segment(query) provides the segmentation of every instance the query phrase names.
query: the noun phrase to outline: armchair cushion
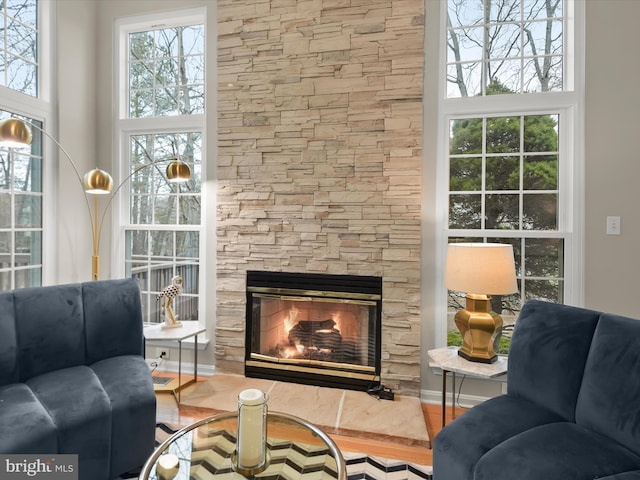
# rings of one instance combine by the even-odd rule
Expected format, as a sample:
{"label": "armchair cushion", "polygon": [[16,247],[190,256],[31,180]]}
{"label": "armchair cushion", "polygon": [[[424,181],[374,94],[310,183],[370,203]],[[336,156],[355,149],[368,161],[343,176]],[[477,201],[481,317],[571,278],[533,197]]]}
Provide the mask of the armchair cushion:
{"label": "armchair cushion", "polygon": [[575,406],[582,379],[582,374],[600,312],[539,301],[530,301],[523,306],[515,327],[509,352],[509,369],[507,375],[508,395],[526,399],[552,411],[567,421],[573,421],[575,417]]}
{"label": "armchair cushion", "polygon": [[551,480],[593,480],[622,471],[634,469],[640,464],[640,458],[622,445],[606,437],[574,423],[562,422],[537,427],[524,432],[509,439],[492,449],[478,461],[475,471],[474,480],[536,480],[540,479]]}

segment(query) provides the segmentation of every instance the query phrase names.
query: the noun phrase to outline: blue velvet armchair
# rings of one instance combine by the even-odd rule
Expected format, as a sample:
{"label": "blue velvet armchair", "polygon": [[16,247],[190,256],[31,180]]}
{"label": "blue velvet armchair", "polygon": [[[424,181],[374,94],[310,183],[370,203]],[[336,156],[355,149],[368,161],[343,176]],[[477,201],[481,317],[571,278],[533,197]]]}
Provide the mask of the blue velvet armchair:
{"label": "blue velvet armchair", "polygon": [[136,279],[125,279],[24,289],[0,292],[0,454],[77,454],[80,480],[108,480],[141,466],[153,451],[155,426],[156,402],[150,370],[144,361],[140,290]]}
{"label": "blue velvet armchair", "polygon": [[433,440],[434,480],[539,480],[591,480],[595,479],[620,480],[640,479],[640,320],[590,310],[538,301],[529,301],[523,308],[514,331],[510,349],[507,394],[489,400],[470,409],[444,428]]}

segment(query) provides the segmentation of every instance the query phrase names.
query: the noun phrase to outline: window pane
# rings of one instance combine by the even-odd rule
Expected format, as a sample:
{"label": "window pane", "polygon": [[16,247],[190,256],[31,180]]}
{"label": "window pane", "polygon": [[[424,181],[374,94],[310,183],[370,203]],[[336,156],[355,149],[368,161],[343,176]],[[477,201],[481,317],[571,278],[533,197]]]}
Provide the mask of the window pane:
{"label": "window pane", "polygon": [[487,153],[503,153],[516,152],[520,151],[520,117],[496,117],[486,119],[486,149]]}
{"label": "window pane", "polygon": [[526,282],[525,300],[535,299],[559,303],[563,303],[563,281],[549,280],[530,280]]}
{"label": "window pane", "polygon": [[447,66],[447,97],[451,98],[458,97],[476,96],[482,94],[482,68],[483,64],[479,62],[471,62],[452,65]]}
{"label": "window pane", "polygon": [[137,89],[149,89],[153,87],[153,73],[154,71],[153,62],[149,61],[136,61],[130,63],[130,86],[132,90]]}
{"label": "window pane", "polygon": [[558,155],[547,155],[533,156],[529,155],[524,157],[524,165],[523,188],[526,190],[554,190],[558,188]]}
{"label": "window pane", "polygon": [[153,224],[177,224],[177,197],[170,195],[155,195],[154,199],[153,216]]}
{"label": "window pane", "polygon": [[485,8],[489,9],[487,17],[488,16],[490,22],[501,22],[516,21],[520,19],[520,0],[491,0],[486,2],[478,2],[484,4]]}
{"label": "window pane", "polygon": [[557,221],[558,215],[557,194],[528,194],[523,196],[523,229],[528,230],[557,230],[558,226]]}
{"label": "window pane", "polygon": [[454,229],[477,229],[481,228],[481,195],[450,195],[449,220],[449,228]]}
{"label": "window pane", "polygon": [[525,51],[525,55],[530,56],[553,55],[551,54],[561,55],[563,51],[562,35],[563,25],[561,20],[550,21],[536,21],[526,24],[524,41]]}
{"label": "window pane", "polygon": [[8,193],[0,192],[0,228],[9,228],[12,226],[11,215],[12,211],[11,204],[12,196]]}
{"label": "window pane", "polygon": [[126,237],[126,241],[127,257],[132,258],[139,256],[147,256],[149,249],[148,237],[149,239],[149,232],[145,231],[127,231]]}
{"label": "window pane", "polygon": [[[544,58],[538,57],[531,59],[526,59],[523,68],[523,91],[526,93],[532,92],[561,91],[563,88],[563,59],[559,56],[553,56]],[[547,64],[542,68],[548,72],[545,76],[539,76],[540,68],[540,62]]]}
{"label": "window pane", "polygon": [[[154,257],[172,257],[174,250],[174,236],[175,232],[169,231],[153,231],[151,239],[151,255]],[[158,259],[162,262],[164,260]]]}
{"label": "window pane", "polygon": [[448,98],[498,94],[558,91],[563,89],[564,24],[562,0],[551,2],[543,0],[506,0],[472,1],[448,0],[448,26],[446,30],[447,54],[446,77]]}
{"label": "window pane", "polygon": [[486,196],[486,221],[485,228],[490,229],[519,229],[519,195],[507,194],[491,194]]}
{"label": "window pane", "polygon": [[15,271],[15,284],[14,288],[26,288],[40,286],[42,283],[42,268],[30,268],[28,269],[21,269]]}
{"label": "window pane", "polygon": [[[523,7],[525,18],[532,19],[542,19],[547,18],[547,0],[523,0]],[[563,14],[563,2],[554,2],[552,6],[555,8],[554,14],[558,17],[561,17]]]}
{"label": "window pane", "polygon": [[17,91],[34,97],[38,96],[38,59],[37,0],[7,0],[0,3],[0,8],[2,31],[0,45],[0,84]]}
{"label": "window pane", "polygon": [[12,240],[12,236],[11,232],[2,231],[0,234],[0,269],[6,269],[12,267],[12,261],[11,254],[13,251]]}
{"label": "window pane", "polygon": [[202,25],[159,29],[129,34],[129,79],[128,84],[129,96],[129,116],[133,118],[157,116],[199,114],[204,113],[204,30]]}
{"label": "window pane", "polygon": [[3,3],[7,11],[7,15],[18,20],[23,24],[33,29],[37,28],[37,0],[4,0]]}
{"label": "window pane", "polygon": [[15,223],[16,227],[42,227],[42,197],[40,196],[17,194],[14,196],[16,209],[15,214]]}
{"label": "window pane", "polygon": [[41,232],[31,231],[22,231],[15,234],[15,253],[14,266],[19,267],[42,264],[41,254],[42,250],[42,236]]}
{"label": "window pane", "polygon": [[12,278],[13,276],[13,272],[11,271],[0,271],[0,288],[2,291],[9,290],[13,288]]}
{"label": "window pane", "polygon": [[560,239],[525,239],[526,251],[525,261],[526,269],[526,277],[548,277],[559,278],[563,276],[562,260],[563,252],[563,241]]}
{"label": "window pane", "polygon": [[529,115],[524,118],[524,152],[556,152],[558,149],[558,115]]}
{"label": "window pane", "polygon": [[448,60],[450,63],[457,62],[480,62],[483,58],[483,53],[482,48],[483,42],[484,28],[468,28],[463,30],[451,31],[452,38],[455,44],[450,43],[448,50]]}
{"label": "window pane", "polygon": [[14,20],[9,20],[6,31],[5,30],[6,36],[5,38],[7,50],[13,55],[21,58],[33,64],[36,62],[37,32],[33,29],[26,26]]}
{"label": "window pane", "polygon": [[452,154],[478,154],[482,153],[483,133],[483,120],[479,118],[462,119],[451,121],[450,128],[449,151]]}
{"label": "window pane", "polygon": [[522,71],[522,64],[520,60],[501,60],[488,63],[488,77],[490,80],[487,85],[486,95],[510,94],[517,93],[521,93]]}
{"label": "window pane", "polygon": [[179,196],[179,216],[178,223],[184,225],[197,225],[201,223],[201,212],[200,197],[192,196]]}
{"label": "window pane", "polygon": [[483,2],[479,1],[468,2],[452,1],[448,1],[448,16],[451,26],[455,27],[471,25],[482,23],[484,18]]}
{"label": "window pane", "polygon": [[504,156],[500,157],[488,157],[486,163],[486,190],[518,190],[520,176],[519,172],[520,168],[520,161],[519,157],[513,156]]}
{"label": "window pane", "polygon": [[14,189],[17,190],[27,192],[42,192],[41,159],[35,157],[14,153],[13,158]]}
{"label": "window pane", "polygon": [[506,24],[502,23],[488,27],[490,47],[487,52],[488,60],[497,59],[516,58],[521,56],[520,45],[520,26],[517,24]]}
{"label": "window pane", "polygon": [[177,232],[176,235],[177,240],[176,251],[176,255],[185,259],[197,259],[199,256],[199,234],[196,232]]}
{"label": "window pane", "polygon": [[37,96],[37,80],[36,75],[37,73],[35,65],[20,58],[12,55],[7,55],[5,64],[6,84],[7,87],[22,93],[32,96]]}
{"label": "window pane", "polygon": [[455,157],[450,159],[450,185],[449,189],[452,191],[479,191],[482,187],[482,157]]}

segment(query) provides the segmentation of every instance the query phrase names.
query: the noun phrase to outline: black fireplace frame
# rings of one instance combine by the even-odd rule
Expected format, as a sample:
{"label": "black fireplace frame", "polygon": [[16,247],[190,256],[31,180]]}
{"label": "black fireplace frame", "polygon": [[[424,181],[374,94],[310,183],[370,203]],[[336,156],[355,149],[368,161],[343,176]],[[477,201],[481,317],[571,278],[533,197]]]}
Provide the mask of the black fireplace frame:
{"label": "black fireplace frame", "polygon": [[[382,297],[382,277],[372,276],[256,271],[247,271],[246,288],[245,376],[250,377],[312,385],[363,391],[380,385],[381,365],[381,327]],[[343,299],[350,295],[365,296],[374,300],[376,305],[376,317],[371,328],[376,338],[368,347],[374,351],[369,352],[374,361],[373,372],[356,372],[348,368],[342,369],[338,366],[330,368],[320,365],[312,365],[308,367],[258,361],[252,358],[251,348],[254,338],[259,332],[252,332],[252,297],[254,293],[266,290],[296,295]]]}

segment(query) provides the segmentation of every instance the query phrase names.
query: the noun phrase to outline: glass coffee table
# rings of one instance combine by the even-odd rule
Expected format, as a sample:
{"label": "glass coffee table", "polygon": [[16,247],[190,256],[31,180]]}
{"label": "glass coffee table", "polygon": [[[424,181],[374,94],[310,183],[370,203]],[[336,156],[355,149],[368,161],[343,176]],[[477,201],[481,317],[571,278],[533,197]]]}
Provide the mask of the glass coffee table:
{"label": "glass coffee table", "polygon": [[[268,477],[274,479],[347,480],[345,461],[339,449],[332,439],[318,427],[300,418],[283,413],[269,412],[267,416],[267,449],[270,460],[268,468],[252,477],[246,477],[233,470],[232,459],[236,445],[237,423],[237,412],[228,412],[205,418],[176,432],[158,447],[143,467],[139,479],[144,480],[235,479]],[[168,459],[178,460],[178,468],[169,473],[158,471],[159,462],[166,465]]]}

